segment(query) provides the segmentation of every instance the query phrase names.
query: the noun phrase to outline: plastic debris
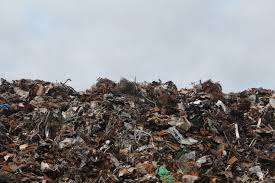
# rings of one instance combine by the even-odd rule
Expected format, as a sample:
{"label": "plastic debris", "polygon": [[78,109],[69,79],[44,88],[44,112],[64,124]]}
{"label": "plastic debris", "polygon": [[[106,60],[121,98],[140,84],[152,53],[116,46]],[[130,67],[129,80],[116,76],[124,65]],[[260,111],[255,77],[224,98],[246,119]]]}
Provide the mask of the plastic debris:
{"label": "plastic debris", "polygon": [[182,177],[183,181],[183,182],[190,183],[194,183],[197,179],[198,181],[199,177],[194,175],[185,175]]}
{"label": "plastic debris", "polygon": [[191,152],[184,154],[183,155],[179,157],[179,160],[183,161],[183,162],[191,160],[195,160],[196,152],[195,151],[191,151]]}
{"label": "plastic debris", "polygon": [[0,104],[0,109],[5,110],[10,110],[10,106],[7,104]]}
{"label": "plastic debris", "polygon": [[218,100],[216,104],[217,106],[222,108],[225,113],[229,112],[228,111],[227,108],[224,103],[220,100]]}
{"label": "plastic debris", "polygon": [[159,176],[160,176],[162,181],[168,183],[176,183],[175,178],[169,173],[171,172],[167,170],[165,166],[161,166],[157,169],[159,170],[157,171]]}
{"label": "plastic debris", "polygon": [[260,181],[264,180],[264,175],[262,171],[261,172],[261,167],[259,166],[256,166],[249,168],[250,173],[255,174],[256,174]]}
{"label": "plastic debris", "polygon": [[184,138],[180,132],[174,127],[171,127],[167,129],[167,132],[171,134],[180,144],[191,145],[192,145],[198,142],[198,141],[190,137],[186,138]]}
{"label": "plastic debris", "polygon": [[41,171],[50,170],[50,167],[48,163],[42,162],[41,163]]}
{"label": "plastic debris", "polygon": [[210,156],[204,156],[200,157],[198,160],[197,158],[196,164],[197,162],[200,166],[201,165],[205,163],[207,163],[207,161],[209,157]]}
{"label": "plastic debris", "polygon": [[203,82],[194,83],[192,88],[178,89],[174,83],[170,81],[166,82],[158,81],[139,83],[123,79],[119,82],[115,82],[108,79],[99,78],[96,84],[84,91],[78,92],[64,82],[54,83],[38,80],[21,79],[10,82],[1,78],[0,91],[0,182],[7,182],[11,183],[24,182],[62,183],[95,182],[101,183],[106,182],[212,182],[275,182],[275,102],[274,91],[261,88],[253,88],[237,93],[223,93],[220,84],[210,80]]}
{"label": "plastic debris", "polygon": [[24,144],[19,146],[19,150],[21,150],[21,151],[26,149],[29,145],[28,144]]}

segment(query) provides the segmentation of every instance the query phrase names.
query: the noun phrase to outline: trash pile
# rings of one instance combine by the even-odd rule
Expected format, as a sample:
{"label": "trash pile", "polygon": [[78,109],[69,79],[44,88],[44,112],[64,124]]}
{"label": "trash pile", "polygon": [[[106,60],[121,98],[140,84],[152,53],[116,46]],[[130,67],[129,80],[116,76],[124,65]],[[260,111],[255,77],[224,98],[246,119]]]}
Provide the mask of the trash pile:
{"label": "trash pile", "polygon": [[95,182],[99,183],[116,182],[163,182],[170,183],[183,182],[187,183],[198,182],[275,182],[275,91],[259,88],[254,88],[238,93],[223,94],[220,84],[209,80],[202,83],[195,83],[192,89],[178,89],[174,83],[170,81],[165,83],[158,81],[147,83],[137,83],[123,79],[117,83],[107,79],[99,78],[96,84],[84,92],[78,92],[64,83],[54,83],[37,80],[16,80],[11,82],[1,79],[0,92],[0,182],[21,182],[66,183]]}

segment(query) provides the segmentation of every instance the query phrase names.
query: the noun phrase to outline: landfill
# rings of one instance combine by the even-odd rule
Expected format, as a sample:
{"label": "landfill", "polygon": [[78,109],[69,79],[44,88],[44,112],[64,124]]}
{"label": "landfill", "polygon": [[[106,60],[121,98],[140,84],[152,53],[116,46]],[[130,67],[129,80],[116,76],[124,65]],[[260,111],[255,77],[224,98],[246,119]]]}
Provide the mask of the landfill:
{"label": "landfill", "polygon": [[96,84],[85,91],[77,91],[68,85],[69,80],[55,83],[38,80],[25,79],[10,81],[1,78],[0,91],[0,183],[30,182],[35,183],[81,183],[143,182],[186,183],[201,182],[205,183],[232,182],[275,182],[275,92],[269,89],[253,88],[237,93],[224,93],[220,84],[211,80],[193,83],[192,87],[180,89],[171,81],[167,82],[158,81],[138,83],[124,79],[117,82],[104,78],[99,78]]}

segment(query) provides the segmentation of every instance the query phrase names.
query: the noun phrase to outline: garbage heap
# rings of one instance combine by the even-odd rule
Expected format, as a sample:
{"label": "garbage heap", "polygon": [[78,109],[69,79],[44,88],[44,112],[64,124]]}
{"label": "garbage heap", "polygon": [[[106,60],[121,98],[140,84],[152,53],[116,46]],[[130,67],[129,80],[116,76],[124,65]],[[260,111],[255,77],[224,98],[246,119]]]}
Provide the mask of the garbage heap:
{"label": "garbage heap", "polygon": [[37,80],[29,80],[25,79],[12,81],[1,80],[0,93],[0,182],[24,182],[63,183],[96,182],[100,183],[117,182],[165,182],[169,183],[182,182],[253,182],[275,182],[275,118],[274,114],[275,98],[273,91],[260,88],[254,88],[238,93],[223,94],[220,84],[210,81],[195,83],[191,89],[177,89],[176,85],[171,81],[164,83],[160,81],[148,83],[137,83],[123,79],[118,82],[100,78],[95,85],[83,92],[78,92],[64,83],[54,83]]}

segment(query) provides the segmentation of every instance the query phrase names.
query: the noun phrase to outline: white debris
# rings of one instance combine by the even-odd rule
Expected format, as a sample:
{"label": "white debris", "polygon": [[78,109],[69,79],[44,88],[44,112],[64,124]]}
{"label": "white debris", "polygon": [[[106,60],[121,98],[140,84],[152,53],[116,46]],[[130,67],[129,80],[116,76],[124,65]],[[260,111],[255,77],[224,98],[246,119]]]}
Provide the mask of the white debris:
{"label": "white debris", "polygon": [[226,114],[227,112],[227,107],[226,106],[222,101],[218,100],[216,104],[218,107],[222,107],[223,110]]}
{"label": "white debris", "polygon": [[186,138],[184,138],[178,130],[177,130],[175,126],[168,128],[166,131],[172,135],[180,144],[191,145],[196,144],[198,141],[190,137]]}
{"label": "white debris", "polygon": [[98,104],[97,105],[97,101],[91,101],[90,104],[90,108],[93,110],[96,108]]}
{"label": "white debris", "polygon": [[196,162],[197,163],[200,165],[206,163],[207,161],[208,156],[203,156],[199,158]]}
{"label": "white debris", "polygon": [[192,126],[188,119],[183,117],[181,118],[177,118],[179,117],[172,116],[170,121],[168,123],[169,125],[179,127],[177,128],[184,132],[188,131],[191,127]]}
{"label": "white debris", "polygon": [[135,108],[135,103],[133,101],[129,101],[130,106],[131,108]]}
{"label": "white debris", "polygon": [[191,151],[191,152],[184,154],[181,156],[180,156],[179,160],[183,161],[184,162],[191,160],[195,160],[196,152],[195,151]]}
{"label": "white debris", "polygon": [[260,117],[257,124],[257,128],[259,128],[261,124],[262,121]]}
{"label": "white debris", "polygon": [[273,94],[269,100],[269,104],[270,104],[272,108],[275,108],[275,94]]}
{"label": "white debris", "polygon": [[203,102],[200,100],[199,100],[192,102],[194,105],[199,105]]}
{"label": "white debris", "polygon": [[236,138],[239,139],[240,139],[239,131],[238,128],[238,124],[236,122],[235,126],[235,130]]}
{"label": "white debris", "polygon": [[195,139],[191,137],[186,137],[188,138],[185,138],[181,140],[181,144],[190,145],[192,145],[198,143],[198,140]]}
{"label": "white debris", "polygon": [[140,147],[135,150],[135,151],[140,152],[141,152],[147,149],[152,148],[154,147],[151,145],[144,145]]}
{"label": "white debris", "polygon": [[66,138],[62,141],[59,143],[59,147],[60,149],[71,146],[71,145],[76,143],[77,142],[81,142],[79,143],[84,142],[82,141],[84,140],[79,137],[75,138]]}
{"label": "white debris", "polygon": [[42,106],[45,101],[41,96],[36,96],[33,100],[29,101],[31,102],[29,103],[37,108],[39,108],[44,107]]}
{"label": "white debris", "polygon": [[23,99],[25,99],[29,96],[29,92],[22,90],[18,87],[14,87],[14,92],[18,95]]}
{"label": "white debris", "polygon": [[22,108],[26,106],[22,103],[20,103],[19,102],[18,107],[22,107]]}
{"label": "white debris", "polygon": [[41,162],[41,168],[40,166],[41,170],[41,171],[50,170],[51,169],[49,164],[47,163]]}
{"label": "white debris", "polygon": [[28,144],[24,144],[19,146],[19,150],[21,150],[21,151],[26,149],[29,145]]}
{"label": "white debris", "polygon": [[197,176],[189,175],[185,175],[181,178],[183,178],[184,182],[189,183],[193,183],[200,177]]}
{"label": "white debris", "polygon": [[59,143],[59,148],[61,149],[65,147],[67,147],[71,145],[73,140],[72,138],[65,138],[64,140]]}
{"label": "white debris", "polygon": [[182,102],[181,102],[176,105],[178,105],[177,109],[181,111],[185,111],[185,109]]}
{"label": "white debris", "polygon": [[11,157],[14,155],[9,153],[8,154],[4,156],[4,160],[6,161]]}
{"label": "white debris", "polygon": [[261,167],[259,166],[253,166],[255,167],[251,167],[249,170],[251,174],[256,174],[258,177],[261,182],[264,178],[264,175],[262,171],[261,172]]}

